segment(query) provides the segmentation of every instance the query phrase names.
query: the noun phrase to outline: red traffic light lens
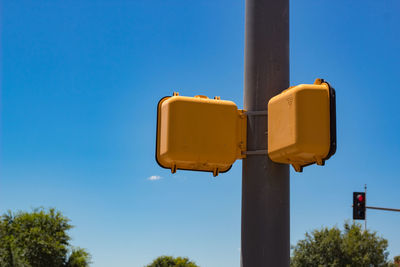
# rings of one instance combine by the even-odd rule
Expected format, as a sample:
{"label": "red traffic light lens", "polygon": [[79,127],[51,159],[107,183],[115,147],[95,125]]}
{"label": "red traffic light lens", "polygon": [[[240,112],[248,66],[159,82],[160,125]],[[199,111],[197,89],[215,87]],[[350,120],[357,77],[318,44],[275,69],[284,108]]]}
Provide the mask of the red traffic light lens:
{"label": "red traffic light lens", "polygon": [[364,199],[362,195],[358,195],[357,197],[358,201],[362,202]]}

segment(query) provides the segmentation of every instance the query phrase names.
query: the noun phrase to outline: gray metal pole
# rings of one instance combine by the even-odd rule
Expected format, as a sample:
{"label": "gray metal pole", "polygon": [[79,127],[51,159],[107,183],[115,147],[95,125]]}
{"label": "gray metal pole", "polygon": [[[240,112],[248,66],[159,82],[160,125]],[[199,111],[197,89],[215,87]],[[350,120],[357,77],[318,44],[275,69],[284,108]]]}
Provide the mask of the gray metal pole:
{"label": "gray metal pole", "polygon": [[[367,229],[367,215],[365,211],[364,215],[365,213],[365,221],[364,219],[365,223],[365,232]],[[367,186],[365,183],[364,190],[365,188],[364,194],[365,192],[365,197],[367,196]],[[365,198],[365,205],[366,205],[366,202],[367,198]]]}
{"label": "gray metal pole", "polygon": [[[282,267],[289,267],[290,255],[290,221],[289,198],[290,189],[289,176],[289,169],[287,165],[273,163],[266,154],[249,153],[243,161],[242,196],[241,256],[241,267],[261,267],[265,266]],[[270,98],[288,88],[289,84],[289,0],[246,0],[244,89],[244,109],[251,111],[267,111],[267,104]],[[267,116],[253,114],[248,114],[247,151],[261,151],[267,149]]]}
{"label": "gray metal pole", "polygon": [[400,212],[400,209],[387,208],[379,207],[366,206],[366,209],[371,209],[380,210],[391,211]]}

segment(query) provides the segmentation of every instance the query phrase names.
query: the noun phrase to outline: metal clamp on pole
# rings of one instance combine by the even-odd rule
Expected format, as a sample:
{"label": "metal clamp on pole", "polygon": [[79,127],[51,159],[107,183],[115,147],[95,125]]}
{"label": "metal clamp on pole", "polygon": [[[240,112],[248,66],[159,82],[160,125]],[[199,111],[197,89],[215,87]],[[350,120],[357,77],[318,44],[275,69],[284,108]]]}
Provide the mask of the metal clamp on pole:
{"label": "metal clamp on pole", "polygon": [[[248,116],[267,116],[268,114],[267,110],[263,110],[261,111],[247,111],[244,113]],[[268,151],[266,150],[256,150],[252,151],[243,151],[242,154],[247,155],[267,155],[268,153]]]}
{"label": "metal clamp on pole", "polygon": [[243,154],[248,155],[267,155],[268,153],[268,151],[266,150],[256,150],[252,151],[244,151]]}
{"label": "metal clamp on pole", "polygon": [[247,111],[244,113],[248,116],[267,116],[268,114],[269,113],[265,110],[263,111]]}

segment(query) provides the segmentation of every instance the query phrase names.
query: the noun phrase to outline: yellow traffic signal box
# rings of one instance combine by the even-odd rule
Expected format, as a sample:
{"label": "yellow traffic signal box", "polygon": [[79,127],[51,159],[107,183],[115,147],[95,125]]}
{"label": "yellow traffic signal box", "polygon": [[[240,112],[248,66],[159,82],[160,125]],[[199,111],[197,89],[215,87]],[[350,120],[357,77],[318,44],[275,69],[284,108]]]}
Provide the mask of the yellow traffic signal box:
{"label": "yellow traffic signal box", "polygon": [[161,99],[158,104],[157,119],[157,126],[156,159],[160,166],[169,169],[174,173],[177,169],[207,171],[213,172],[214,176],[229,170],[236,159],[243,158],[242,151],[246,151],[246,131],[247,119],[243,110],[239,110],[234,102],[222,100],[218,97],[211,99],[205,96],[187,97],[174,93],[174,96]]}
{"label": "yellow traffic signal box", "polygon": [[292,164],[296,171],[301,172],[304,167],[316,163],[319,165],[324,165],[325,160],[329,159],[336,151],[336,110],[335,91],[328,83],[321,79],[316,79],[315,84],[302,84],[297,86],[291,87],[280,94],[270,99],[268,106],[268,155],[273,162]]}

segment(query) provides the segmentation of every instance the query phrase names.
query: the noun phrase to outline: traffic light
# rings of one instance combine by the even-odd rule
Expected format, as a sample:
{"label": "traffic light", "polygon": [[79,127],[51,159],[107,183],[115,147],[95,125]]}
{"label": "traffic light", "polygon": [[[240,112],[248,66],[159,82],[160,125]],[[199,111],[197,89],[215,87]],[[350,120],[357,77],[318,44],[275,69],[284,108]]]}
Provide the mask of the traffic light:
{"label": "traffic light", "polygon": [[215,177],[219,173],[228,171],[236,160],[245,157],[246,144],[247,118],[243,110],[239,110],[234,102],[230,101],[222,100],[218,97],[211,99],[205,96],[186,97],[174,92],[174,96],[162,98],[158,103],[157,120],[156,160],[161,167],[171,169],[172,173],[175,173],[177,169],[202,171],[211,171]]}
{"label": "traffic light", "polygon": [[356,220],[365,220],[366,212],[366,196],[364,192],[353,192],[353,219]]}
{"label": "traffic light", "polygon": [[273,162],[291,164],[297,172],[301,172],[304,167],[312,164],[323,165],[336,151],[336,100],[335,91],[327,82],[322,79],[316,79],[315,84],[303,84],[288,88],[278,95],[270,99],[268,106],[268,155]]}

